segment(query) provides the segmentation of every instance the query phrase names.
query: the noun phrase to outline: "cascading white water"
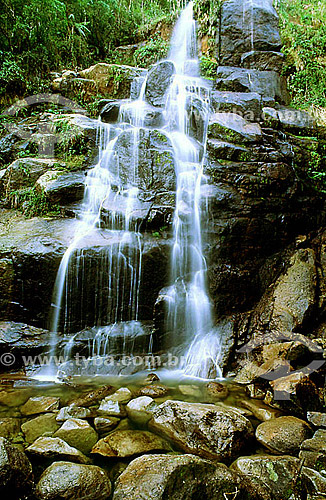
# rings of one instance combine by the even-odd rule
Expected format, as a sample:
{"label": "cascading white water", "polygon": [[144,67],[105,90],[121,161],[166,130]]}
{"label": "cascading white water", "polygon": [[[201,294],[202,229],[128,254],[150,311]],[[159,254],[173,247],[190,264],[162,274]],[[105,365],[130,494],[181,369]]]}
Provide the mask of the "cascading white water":
{"label": "cascading white water", "polygon": [[[177,171],[177,189],[176,206],[173,225],[174,231],[174,241],[172,257],[172,278],[173,284],[168,293],[168,327],[176,336],[183,331],[183,337],[190,345],[185,354],[185,361],[181,367],[187,375],[202,378],[221,375],[218,363],[220,352],[219,338],[213,330],[212,308],[206,289],[206,264],[202,248],[201,219],[207,215],[201,211],[202,198],[201,189],[203,178],[203,167],[209,111],[209,89],[199,77],[199,66],[197,54],[196,29],[193,17],[193,5],[190,1],[179,20],[173,34],[170,58],[177,70],[167,96],[166,118],[175,152]],[[192,121],[194,115],[199,114],[199,123],[202,119],[202,130],[196,141],[192,137]]]}
{"label": "cascading white water", "polygon": [[[99,149],[99,160],[95,167],[89,171],[86,179],[84,199],[80,217],[76,224],[76,231],[73,241],[65,253],[60,264],[54,288],[50,319],[51,330],[54,336],[61,330],[68,334],[80,330],[86,326],[94,325],[100,327],[96,334],[96,340],[93,344],[92,354],[98,354],[99,331],[105,341],[112,325],[120,321],[126,321],[128,332],[132,330],[133,321],[137,332],[141,327],[137,321],[140,283],[142,264],[142,246],[137,219],[133,219],[133,212],[137,207],[139,202],[137,197],[138,191],[136,184],[138,165],[138,152],[139,130],[143,123],[143,99],[144,89],[142,88],[139,100],[125,104],[120,111],[120,120],[116,127],[98,121]],[[117,156],[117,139],[124,130],[131,128],[131,161],[128,173],[128,183],[120,178],[119,160]],[[111,200],[108,220],[103,221],[102,208],[105,200]],[[54,352],[56,342],[54,338],[52,350]],[[69,353],[74,340],[69,343]]]}
{"label": "cascading white water", "polygon": [[[145,94],[147,81],[145,77],[138,100],[130,100],[121,105],[117,124],[109,125],[99,122],[99,160],[96,166],[88,172],[81,216],[78,222],[74,239],[61,261],[54,289],[51,319],[51,329],[55,336],[60,329],[69,334],[77,332],[86,326],[96,326],[91,354],[95,356],[109,354],[112,347],[111,333],[117,323],[124,322],[126,336],[138,332],[141,326],[138,321],[139,295],[142,267],[142,238],[138,226],[138,219],[133,215],[140,209],[142,203],[139,182],[140,148],[141,137],[148,128],[145,123],[146,112],[153,107],[146,102]],[[212,308],[206,289],[206,264],[202,248],[201,219],[207,215],[202,210],[203,201],[201,194],[207,128],[209,113],[209,88],[199,76],[195,22],[193,18],[193,5],[191,1],[179,18],[172,38],[170,60],[176,69],[167,92],[162,125],[159,131],[172,145],[176,175],[176,204],[173,222],[172,281],[168,296],[168,328],[181,343],[188,345],[185,351],[185,361],[181,367],[186,375],[198,377],[220,376],[218,361],[220,350],[218,337],[213,330]],[[127,167],[119,158],[119,148],[123,148],[126,131],[129,137]],[[65,352],[72,352],[73,343],[71,339]],[[103,217],[103,208],[109,206],[108,215]]]}

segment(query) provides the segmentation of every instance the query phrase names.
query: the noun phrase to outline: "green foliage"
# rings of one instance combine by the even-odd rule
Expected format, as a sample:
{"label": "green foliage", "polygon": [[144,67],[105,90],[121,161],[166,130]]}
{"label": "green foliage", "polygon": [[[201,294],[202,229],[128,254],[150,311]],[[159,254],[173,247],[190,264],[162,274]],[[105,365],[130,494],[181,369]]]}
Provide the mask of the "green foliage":
{"label": "green foliage", "polygon": [[28,0],[1,0],[0,17],[0,88],[5,89],[8,83],[22,78],[28,72],[29,81],[32,74],[40,86],[40,77],[50,71],[66,68],[85,67],[97,61],[109,58],[113,49],[118,46],[137,42],[137,30],[143,24],[149,23],[153,18],[163,16],[174,10],[178,2],[174,0],[109,0]]}
{"label": "green foliage", "polygon": [[168,43],[161,38],[158,34],[151,37],[149,41],[142,45],[135,51],[134,56],[134,62],[136,66],[147,67],[161,59],[166,58],[168,51]]}
{"label": "green foliage", "polygon": [[300,107],[315,106],[326,107],[326,3],[321,0],[311,0],[303,2],[302,0],[279,0],[280,26],[281,34],[284,45],[283,49],[286,59],[284,71],[292,97],[293,104]]}
{"label": "green foliage", "polygon": [[220,16],[220,11],[221,5],[223,0],[194,0],[194,10],[195,16],[199,21],[199,25],[198,34],[200,38],[207,37],[207,46],[205,50],[205,55],[213,57],[216,55],[216,49],[217,51],[216,42],[219,28]]}
{"label": "green foliage", "polygon": [[319,144],[318,150],[311,150],[309,153],[310,158],[309,159],[307,167],[308,173],[308,177],[310,180],[314,189],[325,194],[326,194],[326,142],[322,140]]}
{"label": "green foliage", "polygon": [[10,204],[13,208],[16,208],[22,212],[28,218],[32,217],[48,215],[60,215],[60,207],[56,205],[50,203],[43,191],[41,192],[37,191],[35,187],[29,187],[31,188],[20,189],[22,190],[13,191],[9,194],[9,198]]}
{"label": "green foliage", "polygon": [[67,156],[65,160],[66,165],[66,169],[70,171],[77,171],[82,169],[85,163],[85,156],[83,155],[70,155],[72,156]]}
{"label": "green foliage", "polygon": [[23,74],[22,70],[13,57],[11,53],[0,52],[1,69],[0,70],[0,80],[6,83],[16,80],[23,80]]}
{"label": "green foliage", "polygon": [[209,79],[215,79],[216,77],[217,70],[218,64],[216,60],[205,55],[202,55],[200,59],[200,68],[202,76]]}

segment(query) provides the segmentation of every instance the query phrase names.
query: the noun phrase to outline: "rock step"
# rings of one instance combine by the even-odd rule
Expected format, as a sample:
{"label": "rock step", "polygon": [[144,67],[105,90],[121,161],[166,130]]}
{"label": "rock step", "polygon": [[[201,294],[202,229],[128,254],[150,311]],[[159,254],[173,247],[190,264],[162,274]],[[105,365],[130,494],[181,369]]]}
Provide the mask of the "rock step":
{"label": "rock step", "polygon": [[232,66],[219,66],[217,70],[215,88],[220,91],[227,91],[243,93],[256,93],[260,95],[265,106],[274,106],[276,102],[287,105],[289,102],[289,95],[286,89],[286,84],[284,79],[275,71],[262,71],[253,69],[249,69]]}

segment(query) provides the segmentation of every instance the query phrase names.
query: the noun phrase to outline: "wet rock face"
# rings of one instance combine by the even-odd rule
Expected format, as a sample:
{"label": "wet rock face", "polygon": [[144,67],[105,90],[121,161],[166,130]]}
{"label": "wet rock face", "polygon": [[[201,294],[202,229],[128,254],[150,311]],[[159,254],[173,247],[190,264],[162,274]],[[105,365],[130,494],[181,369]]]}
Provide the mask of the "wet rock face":
{"label": "wet rock face", "polygon": [[275,71],[265,71],[253,69],[247,69],[238,67],[220,66],[217,71],[217,78],[215,84],[215,88],[219,91],[229,91],[234,92],[257,93],[262,96],[263,100],[267,105],[276,101],[282,104],[289,104],[289,95],[286,89],[286,85],[284,79]]}
{"label": "wet rock face", "polygon": [[[240,3],[236,0],[228,0],[222,4],[221,15],[220,50],[219,56],[221,65],[236,66],[240,66],[243,54],[253,51],[278,51],[281,46],[281,41],[278,26],[278,16],[273,6],[272,0],[254,0],[251,2],[242,2]],[[260,61],[256,59],[255,61],[260,68]]]}
{"label": "wet rock face", "polygon": [[154,106],[163,107],[165,100],[165,94],[172,80],[172,78],[175,72],[175,68],[172,62],[168,61],[164,61],[155,65],[149,70],[147,80],[145,92],[145,97],[148,102]]}
{"label": "wet rock face", "polygon": [[[138,136],[133,130],[128,130],[120,135],[116,143],[117,159],[117,168],[121,181],[124,185],[133,184],[139,188],[146,192],[175,190],[175,169],[172,146],[170,141],[166,135],[157,130],[152,131],[141,129]],[[138,145],[138,165],[135,161],[134,145]]]}
{"label": "wet rock face", "polygon": [[224,112],[237,113],[248,121],[259,122],[261,117],[261,95],[256,92],[237,92],[213,90],[211,93],[211,104],[214,112]]}
{"label": "wet rock face", "polygon": [[[61,258],[70,241],[75,229],[75,221],[70,219],[47,220],[40,218],[35,218],[27,220],[20,216],[15,217],[8,211],[9,220],[5,212],[3,216],[3,225],[6,229],[0,236],[0,242],[2,257],[0,261],[0,285],[1,297],[0,301],[2,318],[37,325],[41,327],[48,327],[48,321],[54,282]],[[166,285],[168,278],[168,266],[170,247],[170,240],[163,240],[149,236],[145,236],[144,241],[140,295],[140,319],[151,319],[155,300],[159,290]],[[24,353],[33,352],[38,354],[46,343],[46,337],[42,338],[42,332],[33,339],[34,333],[26,332],[26,348],[24,337],[18,340],[16,327],[12,330],[9,324],[8,335],[3,339],[7,342],[13,334],[17,342],[17,351],[21,348]],[[76,326],[75,331],[79,331],[87,325],[94,325],[94,307],[91,305],[95,294],[87,296],[90,306],[85,317],[90,319],[88,323]],[[93,259],[89,266],[89,272],[93,272],[93,265],[96,260],[101,258],[101,249],[95,249],[91,254]],[[94,289],[94,273],[88,283],[89,290]],[[37,336],[42,340],[37,348]],[[107,303],[107,293],[103,290],[104,298]],[[128,304],[129,296],[126,291],[126,304]],[[110,242],[105,240],[107,246]],[[14,342],[11,347],[15,349]]]}

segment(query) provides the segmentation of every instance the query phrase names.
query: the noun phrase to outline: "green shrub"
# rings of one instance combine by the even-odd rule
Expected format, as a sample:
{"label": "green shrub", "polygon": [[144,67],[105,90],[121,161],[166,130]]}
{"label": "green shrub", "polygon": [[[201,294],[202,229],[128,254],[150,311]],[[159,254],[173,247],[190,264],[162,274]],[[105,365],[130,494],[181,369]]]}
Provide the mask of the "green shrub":
{"label": "green shrub", "polygon": [[300,107],[307,107],[312,105],[326,107],[326,6],[324,1],[318,0],[279,0],[278,5],[281,35],[284,46],[283,51],[286,57],[284,69],[284,74],[287,78],[289,89],[291,93],[293,104]]}
{"label": "green shrub", "polygon": [[50,203],[43,191],[41,192],[37,191],[35,187],[29,188],[13,191],[9,195],[9,200],[11,207],[15,208],[21,211],[28,218],[32,217],[48,215],[60,215],[60,206]]}
{"label": "green shrub", "polygon": [[8,52],[0,52],[0,96],[8,92],[14,93],[19,91],[25,87],[25,80],[24,73],[22,69],[15,59],[12,53]]}
{"label": "green shrub", "polygon": [[216,60],[207,56],[204,55],[200,57],[200,65],[201,75],[204,77],[212,80],[216,78],[216,76],[218,64]]}
{"label": "green shrub", "polygon": [[134,62],[136,66],[147,67],[161,59],[165,58],[167,55],[169,46],[167,42],[162,39],[159,35],[153,35],[148,42],[141,46],[135,51],[134,56]]}
{"label": "green shrub", "polygon": [[149,22],[156,18],[170,13],[177,5],[177,0],[152,0],[144,2],[143,0],[51,0],[6,0],[1,2],[0,15],[0,51],[5,54],[10,64],[3,67],[4,74],[10,73],[18,75],[21,68],[37,79],[48,72],[65,68],[85,67],[97,61],[107,59],[116,46],[137,43],[137,31],[140,26]]}

